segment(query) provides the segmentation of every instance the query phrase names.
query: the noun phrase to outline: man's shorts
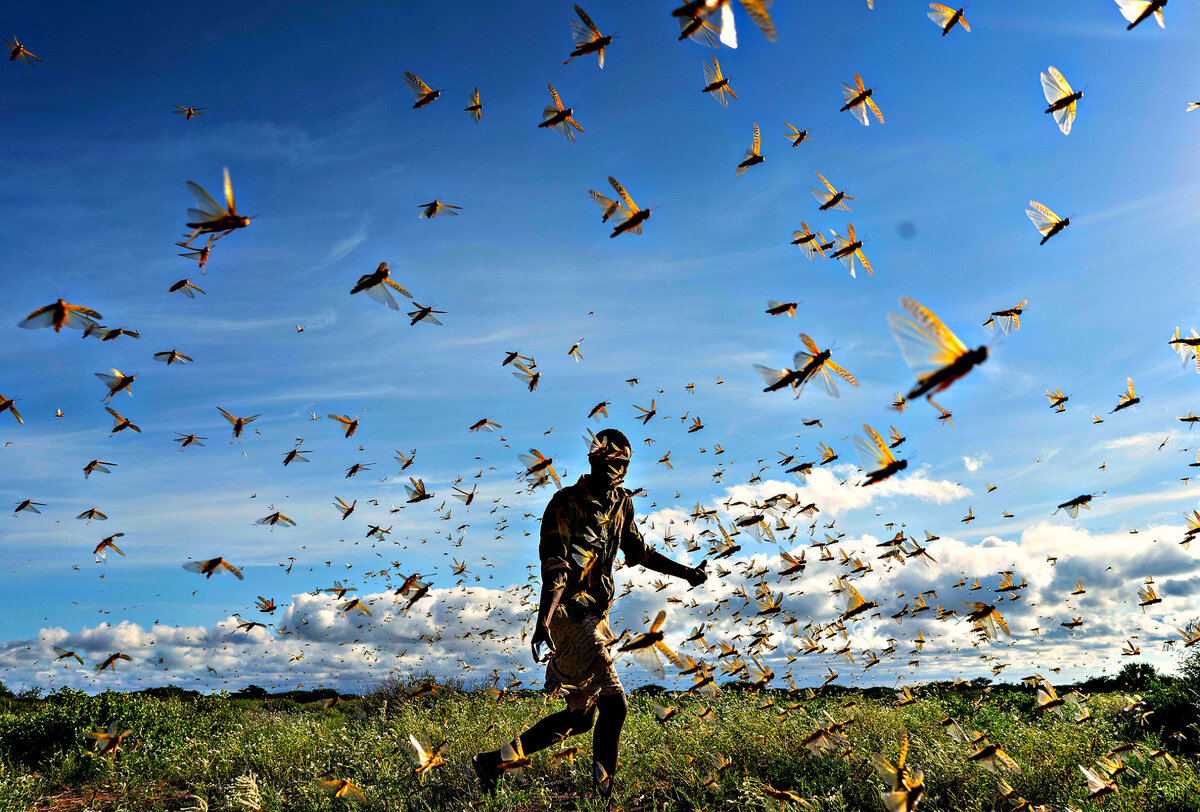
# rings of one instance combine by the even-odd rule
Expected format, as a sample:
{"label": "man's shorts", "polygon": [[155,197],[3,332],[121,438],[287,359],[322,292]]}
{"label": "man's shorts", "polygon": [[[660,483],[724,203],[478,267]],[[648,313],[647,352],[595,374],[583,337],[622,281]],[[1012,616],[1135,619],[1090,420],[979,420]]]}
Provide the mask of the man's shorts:
{"label": "man's shorts", "polygon": [[558,691],[565,694],[569,709],[576,710],[587,707],[598,694],[618,694],[624,690],[614,667],[610,649],[606,644],[614,638],[607,622],[607,616],[585,615],[577,621],[560,612],[556,612],[550,623],[550,633],[556,652],[547,665],[545,690],[552,692]]}

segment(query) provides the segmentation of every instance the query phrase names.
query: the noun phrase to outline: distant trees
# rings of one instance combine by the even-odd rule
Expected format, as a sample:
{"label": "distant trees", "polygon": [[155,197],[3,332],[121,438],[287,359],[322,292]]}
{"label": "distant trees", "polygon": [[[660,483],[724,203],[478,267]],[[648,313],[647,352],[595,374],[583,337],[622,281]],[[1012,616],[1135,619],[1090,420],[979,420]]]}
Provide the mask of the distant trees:
{"label": "distant trees", "polygon": [[269,692],[265,689],[255,684],[251,684],[230,695],[232,698],[260,700],[265,699],[270,696]]}

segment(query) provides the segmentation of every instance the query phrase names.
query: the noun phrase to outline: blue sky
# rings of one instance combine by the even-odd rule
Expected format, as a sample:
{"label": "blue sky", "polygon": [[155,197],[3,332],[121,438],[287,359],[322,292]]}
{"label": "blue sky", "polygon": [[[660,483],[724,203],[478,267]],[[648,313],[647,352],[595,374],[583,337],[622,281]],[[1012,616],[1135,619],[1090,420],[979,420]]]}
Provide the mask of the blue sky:
{"label": "blue sky", "polygon": [[[10,4],[0,22],[44,62],[4,66],[0,200],[7,238],[0,242],[0,393],[16,399],[26,425],[1,417],[0,502],[46,501],[42,514],[1,518],[8,608],[0,622],[0,680],[96,686],[182,680],[212,688],[265,680],[350,684],[386,673],[360,651],[330,671],[288,672],[277,664],[294,640],[271,638],[244,652],[228,620],[265,594],[310,624],[313,645],[336,646],[342,632],[400,651],[402,619],[353,631],[308,593],[342,579],[368,595],[385,591],[377,570],[432,575],[435,587],[451,591],[450,556],[466,561],[495,601],[510,601],[536,558],[536,521],[550,493],[523,493],[516,454],[536,446],[573,478],[584,470],[584,431],[614,424],[637,445],[630,475],[650,540],[695,504],[799,488],[849,535],[839,546],[873,555],[888,520],[943,535],[947,558],[928,571],[874,572],[859,588],[893,612],[896,591],[938,587],[946,607],[958,607],[954,581],[1011,568],[1036,583],[1036,617],[1068,619],[1074,576],[1099,579],[1084,605],[1096,631],[1017,641],[1003,656],[1034,668],[1103,646],[1116,669],[1121,639],[1140,633],[1148,660],[1171,667],[1159,645],[1200,611],[1197,553],[1176,544],[1198,491],[1186,478],[1197,446],[1176,417],[1198,407],[1196,375],[1166,345],[1174,328],[1200,327],[1195,279],[1196,145],[1195,11],[1170,6],[1165,32],[1148,23],[1129,33],[1114,3],[1017,3],[968,9],[972,30],[941,37],[917,4],[881,0],[872,12],[863,3],[777,4],[778,43],[768,43],[739,10],[737,51],[681,42],[668,4],[613,2],[584,7],[604,32],[618,32],[602,71],[591,57],[560,65],[570,52],[571,3],[530,3],[520,12],[463,1],[412,6],[263,4],[227,16],[151,4],[115,13],[77,4]],[[989,342],[990,360],[941,396],[954,427],[921,402],[899,416],[886,405],[914,380],[886,326],[901,294],[926,304],[971,347]],[[908,474],[872,492],[820,476],[801,486],[773,465],[780,451],[813,460],[822,440],[856,463],[848,437],[865,422],[907,435]],[[262,216],[216,244],[204,275],[179,254],[190,179],[217,195],[227,165],[241,213]],[[834,401],[819,391],[765,393],[752,365],[788,366],[803,330],[862,381]],[[99,310],[106,325],[140,329],[141,340],[81,341],[78,332],[16,329],[25,314],[60,297]],[[809,261],[788,240],[800,223],[840,233],[852,221],[876,273],[854,279],[834,260]],[[443,327],[416,324],[349,289],[382,260],[421,303],[447,311]],[[502,629],[518,639],[507,653],[471,638],[424,648],[444,671],[458,650],[482,674],[531,666],[515,608]],[[98,656],[109,643],[136,645],[140,658],[116,678],[46,667],[47,645],[60,639]],[[611,239],[586,191],[605,190],[611,173],[653,214],[642,234]],[[1085,93],[1072,134],[1064,137],[1046,114],[1037,74],[1052,64]],[[827,589],[839,568],[824,562],[789,589],[784,608],[825,621],[838,614]],[[977,655],[953,651],[956,631],[920,670],[853,673],[866,682],[982,673]],[[857,72],[872,86],[887,123],[863,127],[840,107],[840,84]],[[115,367],[138,378],[112,405],[144,429],[111,437],[97,373]],[[585,130],[573,144],[537,126],[551,82]],[[702,93],[702,65],[715,53],[738,96],[726,110]],[[1044,247],[1023,211],[1032,198],[1073,220]],[[419,623],[461,633],[456,607],[488,600],[445,592]],[[246,580],[198,578],[179,565],[220,554],[244,568]],[[1030,300],[1020,330],[1006,339],[979,328],[989,312]],[[544,376],[532,394],[499,363],[509,349],[535,356]],[[856,198],[851,214],[816,211],[816,171]],[[856,651],[914,633],[887,621],[858,629]],[[444,94],[417,111],[401,79],[410,69]],[[613,607],[634,626],[663,599],[638,592]],[[1077,521],[1050,513],[1062,500],[1108,489]],[[1165,601],[1143,617],[1136,607],[1136,584],[1153,574]],[[238,445],[215,407],[262,417]],[[409,473],[423,478],[437,498],[399,511]],[[766,162],[733,177],[758,121]],[[207,649],[181,654],[169,628],[205,629]],[[418,206],[434,198],[463,207],[460,217],[417,220]],[[95,563],[91,547],[116,531],[128,556]],[[252,525],[275,505],[299,525],[273,531]],[[468,512],[449,493],[458,475],[482,493]],[[1143,403],[1109,416],[1130,375]],[[767,300],[800,301],[795,320],[763,314]],[[185,276],[208,291],[192,301],[164,291]],[[1052,414],[1042,393],[1059,386],[1071,396],[1066,414]],[[674,604],[671,626],[681,636],[702,614]],[[715,602],[739,583],[736,573],[694,594]],[[359,432],[347,441],[327,413],[359,415]],[[150,356],[176,347],[196,363],[165,368]],[[225,648],[224,684],[196,665]],[[477,85],[486,107],[478,125],[462,110]],[[177,451],[174,432],[206,435],[207,447]],[[811,130],[812,140],[792,149],[781,121]],[[388,542],[371,549],[367,523],[395,526]],[[299,436],[313,462],[280,466]],[[778,556],[777,545],[747,540],[742,555]],[[92,458],[118,463],[110,475],[81,476]],[[643,428],[634,407],[654,400],[661,416]],[[335,495],[360,505],[344,523],[330,505]],[[172,103],[208,108],[191,122],[170,113]],[[111,517],[85,526],[73,516],[94,505]],[[416,462],[401,476],[392,455],[417,448]],[[494,435],[466,431],[483,416],[503,425]],[[585,419],[599,400],[611,400],[609,422]],[[354,462],[376,463],[372,471],[344,479]],[[161,656],[178,656],[177,669],[154,671]],[[727,449],[715,482],[713,442]],[[706,426],[687,435],[684,412]],[[581,337],[582,363],[565,353]],[[927,638],[954,624],[924,624]]]}

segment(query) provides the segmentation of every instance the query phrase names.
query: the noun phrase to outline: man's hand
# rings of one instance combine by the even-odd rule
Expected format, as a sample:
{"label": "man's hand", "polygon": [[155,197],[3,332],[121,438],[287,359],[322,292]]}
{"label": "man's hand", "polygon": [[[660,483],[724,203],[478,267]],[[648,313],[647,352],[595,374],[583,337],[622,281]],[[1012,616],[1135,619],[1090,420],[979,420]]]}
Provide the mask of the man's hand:
{"label": "man's hand", "polygon": [[[553,657],[555,650],[549,631],[548,623],[543,623],[539,622],[536,627],[531,642],[531,649],[535,662],[540,663]],[[548,648],[544,657],[540,656],[539,648],[544,645]]]}
{"label": "man's hand", "polygon": [[706,582],[708,578],[708,573],[706,572],[707,558],[697,566],[691,569],[686,577],[691,587],[696,587]]}

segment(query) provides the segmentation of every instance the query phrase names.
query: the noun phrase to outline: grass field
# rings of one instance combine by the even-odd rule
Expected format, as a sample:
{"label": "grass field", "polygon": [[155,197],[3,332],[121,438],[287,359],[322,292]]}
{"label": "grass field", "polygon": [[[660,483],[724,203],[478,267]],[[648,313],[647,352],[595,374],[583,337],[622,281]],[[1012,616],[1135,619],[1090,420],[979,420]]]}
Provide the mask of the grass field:
{"label": "grass field", "polygon": [[[553,749],[536,755],[523,777],[507,776],[494,799],[480,796],[469,761],[475,751],[496,747],[548,710],[544,696],[530,691],[499,701],[486,694],[444,689],[411,701],[393,695],[384,709],[381,695],[349,699],[327,710],[321,702],[237,699],[222,695],[185,698],[109,693],[92,696],[65,690],[36,701],[7,700],[0,717],[0,810],[342,810],[444,810],[476,806],[482,810],[602,809],[590,792],[590,736],[567,742],[580,748],[575,761],[549,761]],[[782,692],[725,692],[711,703],[692,696],[634,694],[623,737],[614,798],[624,810],[765,809],[764,785],[792,791],[818,810],[885,810],[879,794],[883,786],[869,763],[875,751],[895,762],[900,729],[910,731],[908,764],[924,771],[927,796],[919,809],[976,812],[1015,808],[1000,794],[1000,776],[1035,808],[1153,812],[1200,810],[1200,762],[1171,741],[1175,764],[1145,754],[1164,745],[1156,728],[1123,711],[1122,693],[1094,693],[1084,705],[1091,717],[1076,726],[1077,712],[1037,714],[1032,689],[999,686],[988,692],[925,686],[913,704],[898,708],[891,691],[851,692],[805,700]],[[1123,757],[1133,769],[1117,778],[1120,793],[1089,802],[1080,769],[1125,741],[1138,746]],[[938,722],[951,715],[965,731],[979,730],[1011,756],[1021,771],[996,775],[968,759],[972,745],[950,739]],[[414,775],[406,742],[410,734],[445,743],[444,762],[421,781]],[[799,744],[816,726],[830,723],[826,713],[845,725],[845,741],[815,756]],[[111,723],[131,731],[112,757],[89,752],[85,731],[103,730]],[[333,798],[317,779],[323,775],[351,779],[364,799]],[[710,789],[700,785],[716,753],[732,760]],[[652,701],[678,708],[680,713],[664,727],[655,719]],[[712,707],[715,717],[700,721],[701,707]]]}

